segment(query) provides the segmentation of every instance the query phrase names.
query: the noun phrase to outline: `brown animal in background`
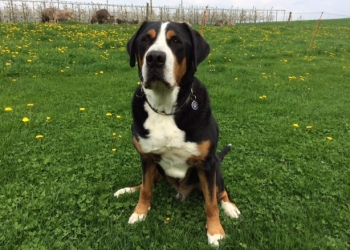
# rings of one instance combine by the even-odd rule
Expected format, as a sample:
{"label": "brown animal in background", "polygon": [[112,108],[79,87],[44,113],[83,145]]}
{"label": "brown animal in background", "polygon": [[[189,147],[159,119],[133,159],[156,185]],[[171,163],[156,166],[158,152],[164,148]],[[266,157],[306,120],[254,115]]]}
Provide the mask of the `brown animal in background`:
{"label": "brown animal in background", "polygon": [[224,22],[221,20],[217,20],[219,21],[216,21],[214,25],[217,26],[223,26]]}
{"label": "brown animal in background", "polygon": [[103,9],[96,11],[96,18],[99,24],[108,24],[106,23],[112,24],[116,21],[115,20],[114,16],[110,15],[108,11],[106,10],[108,9]]}
{"label": "brown animal in background", "polygon": [[91,24],[94,24],[98,22],[96,13],[95,12],[92,16],[91,20]]}
{"label": "brown animal in background", "polygon": [[74,12],[71,10],[55,10],[54,13],[54,23],[57,23],[59,20],[63,21],[62,20],[66,21],[69,20],[73,20],[74,18]]}
{"label": "brown animal in background", "polygon": [[224,24],[230,26],[234,26],[235,24],[235,22],[233,21],[225,21]]}
{"label": "brown animal in background", "polygon": [[116,20],[117,24],[119,24],[128,23],[126,22],[128,21],[117,18]]}
{"label": "brown animal in background", "polygon": [[45,8],[42,12],[41,16],[41,20],[43,23],[53,21],[54,19],[54,10],[55,12],[54,8]]}
{"label": "brown animal in background", "polygon": [[124,20],[117,18],[116,21],[117,24],[139,24],[139,20],[135,20],[135,19],[131,21]]}

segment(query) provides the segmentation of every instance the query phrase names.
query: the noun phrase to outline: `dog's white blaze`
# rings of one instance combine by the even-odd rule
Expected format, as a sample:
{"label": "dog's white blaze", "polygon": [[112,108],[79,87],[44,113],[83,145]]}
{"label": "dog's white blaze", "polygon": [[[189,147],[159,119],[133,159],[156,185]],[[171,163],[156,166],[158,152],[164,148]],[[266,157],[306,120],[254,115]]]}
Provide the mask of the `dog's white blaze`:
{"label": "dog's white blaze", "polygon": [[153,153],[162,155],[161,161],[159,163],[167,175],[176,178],[184,178],[189,166],[185,161],[191,156],[200,154],[197,147],[197,144],[193,142],[185,142],[185,132],[179,129],[176,125],[173,116],[168,116],[157,114],[151,109],[147,103],[145,103],[145,109],[148,114],[148,117],[144,124],[145,129],[149,130],[149,135],[147,139],[139,138],[139,142],[142,149],[145,153]]}
{"label": "dog's white blaze", "polygon": [[[166,37],[166,28],[168,24],[168,22],[166,22],[161,25],[159,33],[154,43],[148,50],[145,54],[144,57],[144,61],[146,61],[145,59],[148,53],[151,51],[159,50],[164,52],[166,54],[166,58],[163,75],[164,75],[164,80],[170,84],[170,88],[176,86],[176,81],[174,75],[174,63],[175,61],[174,56],[170,48],[167,44]],[[148,76],[147,73],[147,65],[145,62],[142,67],[142,74],[144,78],[145,82],[146,81]]]}

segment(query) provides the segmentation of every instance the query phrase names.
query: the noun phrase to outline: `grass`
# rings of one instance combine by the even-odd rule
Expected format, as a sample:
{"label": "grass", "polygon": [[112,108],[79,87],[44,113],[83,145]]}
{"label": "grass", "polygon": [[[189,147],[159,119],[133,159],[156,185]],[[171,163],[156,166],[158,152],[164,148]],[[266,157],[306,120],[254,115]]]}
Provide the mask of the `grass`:
{"label": "grass", "polygon": [[[0,249],[208,249],[205,228],[204,202],[200,195],[195,194],[182,203],[176,202],[174,190],[162,180],[155,188],[152,208],[146,221],[133,225],[126,224],[138,199],[137,193],[115,199],[112,194],[120,188],[139,184],[141,172],[138,155],[131,143],[130,126],[131,122],[130,101],[138,81],[136,69],[130,69],[125,45],[138,26],[107,26],[75,24],[48,25],[2,23],[0,31],[0,220]],[[233,150],[225,159],[222,166],[226,184],[232,198],[242,212],[241,218],[232,221],[221,212],[221,220],[228,236],[221,244],[221,249],[348,249],[350,245],[350,159],[350,84],[350,53],[349,34],[350,19],[322,21],[312,49],[306,52],[317,21],[285,23],[244,24],[233,27],[207,27],[203,33],[211,46],[211,54],[199,67],[197,76],[207,87],[210,93],[213,110],[221,128],[220,147],[232,142]],[[28,123],[21,122],[24,117],[29,119]],[[9,106],[13,111],[4,111]]]}

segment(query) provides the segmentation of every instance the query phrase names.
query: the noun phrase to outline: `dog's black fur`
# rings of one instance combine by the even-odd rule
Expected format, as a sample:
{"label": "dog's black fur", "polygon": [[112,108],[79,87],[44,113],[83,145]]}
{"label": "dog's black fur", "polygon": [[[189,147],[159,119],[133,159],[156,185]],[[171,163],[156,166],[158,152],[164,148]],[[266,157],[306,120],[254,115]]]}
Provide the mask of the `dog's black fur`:
{"label": "dog's black fur", "polygon": [[[142,84],[136,89],[132,102],[132,113],[133,119],[132,128],[133,142],[140,155],[143,175],[142,180],[140,198],[134,214],[146,216],[149,208],[152,194],[152,185],[157,180],[159,175],[173,185],[178,192],[178,198],[183,201],[193,189],[201,190],[204,195],[206,206],[208,237],[209,243],[218,244],[217,239],[223,238],[225,234],[219,219],[217,201],[227,202],[236,212],[225,212],[231,217],[239,217],[239,212],[235,205],[229,201],[225,187],[220,165],[224,157],[231,150],[231,145],[226,146],[221,153],[217,154],[219,131],[218,125],[212,113],[209,95],[206,88],[194,75],[198,66],[208,55],[210,51],[210,46],[199,33],[184,23],[168,23],[166,27],[166,43],[175,59],[174,71],[175,85],[166,81],[164,66],[170,55],[165,53],[166,49],[151,49],[160,33],[161,22],[144,22],[128,43],[127,50],[130,56],[130,66],[134,67],[137,61],[140,80]],[[151,128],[146,128],[146,123],[151,115],[162,121],[162,116],[172,116],[177,129],[184,132],[183,143],[195,143],[200,155],[191,155],[183,161],[189,166],[183,178],[178,178],[168,175],[160,162],[167,156],[159,151],[151,151],[145,152],[141,140],[146,141],[152,138]],[[159,87],[165,95],[172,92],[175,88],[179,88],[173,112],[169,114],[157,109],[148,99],[147,92],[159,96]],[[192,102],[197,102],[197,109],[192,107]],[[146,71],[147,79],[143,78]],[[171,148],[166,153],[173,152]]]}

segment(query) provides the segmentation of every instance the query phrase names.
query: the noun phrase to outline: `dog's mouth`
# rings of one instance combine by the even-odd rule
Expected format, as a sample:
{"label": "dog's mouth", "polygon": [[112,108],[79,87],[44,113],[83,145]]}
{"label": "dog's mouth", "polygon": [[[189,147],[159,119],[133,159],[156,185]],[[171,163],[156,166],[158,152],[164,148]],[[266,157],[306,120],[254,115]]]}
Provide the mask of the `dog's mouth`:
{"label": "dog's mouth", "polygon": [[171,88],[171,84],[164,79],[163,74],[162,72],[157,71],[153,72],[148,72],[146,80],[145,78],[143,84],[146,89],[152,89],[160,87],[165,87],[169,89]]}

